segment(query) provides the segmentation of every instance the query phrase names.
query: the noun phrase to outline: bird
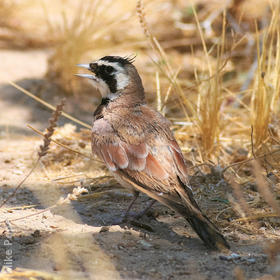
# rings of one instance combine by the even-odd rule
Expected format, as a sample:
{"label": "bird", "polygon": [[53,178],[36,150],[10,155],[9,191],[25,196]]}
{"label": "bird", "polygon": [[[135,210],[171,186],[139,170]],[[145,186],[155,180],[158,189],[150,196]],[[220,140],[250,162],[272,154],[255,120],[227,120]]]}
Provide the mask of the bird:
{"label": "bird", "polygon": [[188,172],[185,159],[170,127],[172,123],[157,111],[147,105],[145,99],[145,93],[142,81],[134,64],[134,57],[106,56],[89,63],[76,65],[89,70],[90,74],[82,73],[76,75],[86,79],[100,92],[102,99],[93,116],[92,137],[92,152],[99,157],[121,185],[133,191],[135,196],[129,209],[137,198],[137,194],[141,192],[176,212],[186,220],[208,248],[216,250],[223,250],[231,247],[219,230],[200,209],[194,197],[188,178]]}

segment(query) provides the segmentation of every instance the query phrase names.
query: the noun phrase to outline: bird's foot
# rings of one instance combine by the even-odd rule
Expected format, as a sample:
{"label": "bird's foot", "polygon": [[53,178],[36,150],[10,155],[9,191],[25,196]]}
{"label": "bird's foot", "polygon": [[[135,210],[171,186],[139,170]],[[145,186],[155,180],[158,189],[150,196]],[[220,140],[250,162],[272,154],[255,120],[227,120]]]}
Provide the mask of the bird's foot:
{"label": "bird's foot", "polygon": [[137,220],[141,218],[148,213],[148,212],[153,205],[156,201],[154,200],[152,200],[147,206],[145,209],[137,213],[135,212],[126,212],[124,216],[123,217],[124,222],[125,222],[131,219],[135,219]]}
{"label": "bird's foot", "polygon": [[142,213],[145,211],[142,211],[138,212],[131,212],[127,213],[122,217],[123,221],[123,222],[127,222],[127,221],[135,219],[139,219],[145,215],[147,213]]}
{"label": "bird's foot", "polygon": [[154,200],[152,200],[147,206],[145,209],[139,212],[132,212],[130,211],[131,207],[131,204],[125,213],[122,217],[116,218],[112,221],[112,224],[116,225],[126,223],[132,220],[138,220],[148,213],[150,209],[156,201]]}
{"label": "bird's foot", "polygon": [[[142,213],[140,213],[128,212],[130,213],[126,213],[120,217],[115,218],[112,220],[112,224],[115,225],[123,224],[128,222],[132,220],[139,219],[140,217],[140,215],[138,215]],[[142,210],[141,212],[143,212]]]}

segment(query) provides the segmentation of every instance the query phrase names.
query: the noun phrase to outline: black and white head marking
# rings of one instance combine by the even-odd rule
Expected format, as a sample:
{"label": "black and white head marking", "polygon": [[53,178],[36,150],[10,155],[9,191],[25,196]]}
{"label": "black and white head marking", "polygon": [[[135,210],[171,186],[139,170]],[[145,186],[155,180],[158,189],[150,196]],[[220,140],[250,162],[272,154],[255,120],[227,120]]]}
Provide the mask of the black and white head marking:
{"label": "black and white head marking", "polygon": [[119,94],[119,92],[125,88],[129,84],[130,80],[129,75],[124,67],[128,64],[132,64],[133,60],[132,58],[126,58],[115,56],[106,56],[98,60],[89,64],[79,64],[78,66],[85,68],[91,71],[95,75],[83,74],[76,74],[79,76],[89,78],[93,84],[100,92],[103,98],[108,98],[111,100],[115,99]]}

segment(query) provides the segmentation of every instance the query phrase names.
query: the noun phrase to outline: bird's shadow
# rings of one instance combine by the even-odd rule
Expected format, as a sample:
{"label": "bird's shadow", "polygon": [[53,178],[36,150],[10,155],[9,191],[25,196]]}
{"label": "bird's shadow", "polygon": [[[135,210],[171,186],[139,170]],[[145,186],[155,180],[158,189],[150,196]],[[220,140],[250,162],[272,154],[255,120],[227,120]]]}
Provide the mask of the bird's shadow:
{"label": "bird's shadow", "polygon": [[[203,244],[188,225],[186,221],[165,206],[161,205],[157,202],[154,205],[144,216],[139,219],[133,218],[123,221],[123,217],[133,196],[123,192],[123,198],[121,195],[121,191],[117,197],[101,198],[92,200],[78,201],[72,201],[72,206],[76,213],[78,213],[81,223],[84,224],[95,227],[100,227],[100,232],[102,232],[104,228],[110,228],[110,226],[118,225],[123,229],[129,230],[131,229],[138,232],[143,236],[147,235],[152,236],[157,239],[164,239],[171,243],[184,244],[187,246],[192,242],[192,246],[198,247],[202,249],[205,248]],[[132,213],[137,213],[144,209],[149,202],[149,198],[141,194],[133,206]],[[72,219],[72,214],[65,211],[60,212],[60,208],[52,211],[67,218]]]}

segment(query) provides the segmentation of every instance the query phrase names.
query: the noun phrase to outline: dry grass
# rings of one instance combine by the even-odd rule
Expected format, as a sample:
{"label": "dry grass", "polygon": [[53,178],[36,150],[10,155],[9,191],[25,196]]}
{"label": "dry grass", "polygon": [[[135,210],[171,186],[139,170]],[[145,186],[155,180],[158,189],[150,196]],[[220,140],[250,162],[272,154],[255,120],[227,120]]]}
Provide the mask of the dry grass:
{"label": "dry grass", "polygon": [[[222,92],[222,76],[223,72],[221,71],[222,65],[222,58],[224,57],[225,33],[225,25],[226,21],[225,14],[224,12],[222,29],[219,42],[216,46],[216,52],[217,56],[215,68],[214,69],[210,63],[209,58],[209,52],[207,49],[203,35],[198,20],[197,15],[196,17],[198,26],[201,36],[204,50],[207,61],[208,69],[206,74],[200,74],[204,80],[201,81],[198,73],[196,73],[196,79],[198,86],[197,90],[199,94],[198,93],[197,106],[197,115],[199,131],[200,131],[203,148],[202,152],[206,154],[206,158],[212,154],[216,155],[215,148],[219,148],[220,122],[221,115],[220,111],[223,99]],[[194,14],[196,15],[196,11]]]}
{"label": "dry grass", "polygon": [[[0,3],[0,47],[3,48],[25,49],[38,48],[44,48],[53,45],[53,40],[45,33],[46,29],[43,27],[45,22],[40,15],[43,11],[40,3],[33,0],[24,0],[20,1],[14,0],[2,0]],[[36,11],[34,14],[34,9]]]}
{"label": "dry grass", "polygon": [[[279,204],[278,200],[280,179],[279,155],[280,141],[279,131],[280,127],[279,117],[280,73],[280,1],[263,1],[259,9],[252,1],[255,11],[250,13],[250,2],[233,1],[230,7],[224,1],[222,8],[214,1],[205,2],[197,1],[193,7],[183,1],[157,1],[145,2],[138,0],[136,6],[131,2],[125,6],[119,1],[95,1],[71,2],[72,12],[68,13],[69,7],[57,13],[58,20],[53,20],[46,9],[49,36],[56,44],[53,48],[48,63],[47,80],[57,84],[68,94],[82,94],[84,86],[72,76],[76,71],[76,64],[105,55],[139,53],[136,62],[146,87],[149,102],[172,121],[174,132],[189,162],[191,173],[203,174],[203,179],[215,178],[214,190],[199,189],[196,193],[202,203],[219,198],[227,200],[220,208],[209,210],[209,215],[225,228],[250,233],[260,232],[260,220],[268,228],[279,230],[279,222],[271,222],[272,218],[279,217]],[[73,132],[70,140],[63,137],[56,141],[60,147],[52,149],[44,163],[45,168],[52,171],[59,165],[59,172],[63,171],[65,161],[75,154],[75,163],[84,159],[76,155],[88,155],[90,148],[85,153],[76,145],[86,134]],[[54,250],[56,261],[62,260],[61,266],[70,266],[68,257],[60,254],[60,250]],[[57,235],[50,242],[60,245],[63,251],[71,251],[65,242],[61,242],[61,236]],[[232,189],[219,189],[220,184],[225,179],[231,183]],[[155,12],[155,7],[160,7],[163,14],[168,12],[169,17],[159,17]],[[234,272],[238,279],[244,279],[243,272],[239,269]],[[86,237],[82,242],[91,244],[90,238]],[[104,257],[104,266],[110,262]],[[260,161],[251,164],[255,157]],[[65,176],[65,182],[73,178]],[[103,169],[97,163],[95,168]],[[64,153],[67,146],[69,154]],[[277,267],[277,261],[273,259]]]}
{"label": "dry grass", "polygon": [[15,14],[16,10],[16,3],[12,1],[3,0],[0,4],[0,27],[11,27],[12,24],[11,23],[12,18]]}
{"label": "dry grass", "polygon": [[50,81],[57,84],[66,92],[72,94],[78,94],[79,90],[78,84],[79,80],[72,77],[77,71],[76,64],[95,56],[101,51],[109,48],[113,45],[121,43],[117,41],[112,43],[112,40],[117,39],[110,35],[115,33],[120,26],[126,24],[131,16],[131,12],[128,10],[121,14],[118,12],[114,14],[107,12],[114,8],[114,1],[102,1],[96,0],[94,1],[82,1],[77,7],[73,7],[75,10],[73,17],[69,17],[67,12],[63,10],[60,16],[60,21],[54,24],[48,19],[49,30],[51,37],[56,38],[55,41],[59,41],[50,57],[48,63],[48,70],[46,76]]}
{"label": "dry grass", "polygon": [[274,117],[279,113],[279,101],[280,83],[279,79],[280,71],[280,31],[279,26],[280,22],[280,18],[279,14],[280,10],[280,5],[278,1],[275,7],[273,7],[272,16],[270,23],[263,31],[261,35],[257,33],[258,59],[258,65],[254,81],[252,99],[251,98],[252,106],[251,114],[252,116],[252,123],[254,130],[254,143],[257,150],[268,142],[269,132],[268,134],[269,126],[272,122]]}

